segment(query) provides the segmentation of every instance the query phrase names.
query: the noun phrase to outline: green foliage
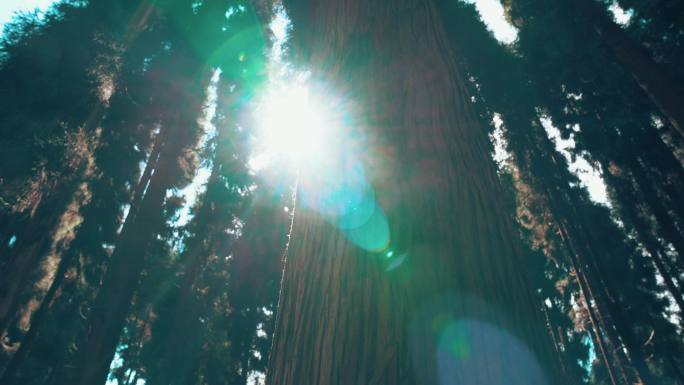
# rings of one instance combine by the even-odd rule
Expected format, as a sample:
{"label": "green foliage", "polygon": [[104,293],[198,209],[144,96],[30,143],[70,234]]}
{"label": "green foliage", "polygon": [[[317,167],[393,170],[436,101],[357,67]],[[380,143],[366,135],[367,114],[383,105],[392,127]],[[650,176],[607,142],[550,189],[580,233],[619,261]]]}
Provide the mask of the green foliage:
{"label": "green foliage", "polygon": [[[1,383],[54,384],[82,353],[89,332],[98,321],[93,310],[118,249],[126,246],[126,229],[150,229],[140,249],[140,272],[131,270],[133,294],[125,309],[111,378],[126,385],[142,379],[149,384],[246,384],[249,376],[265,372],[273,330],[283,251],[292,218],[282,209],[289,197],[261,186],[247,166],[252,121],[243,117],[266,77],[267,13],[256,3],[243,0],[190,0],[120,1],[60,1],[43,17],[24,13],[7,25],[0,41],[0,257],[0,295],[11,280],[19,280],[15,262],[35,257],[9,316],[2,319]],[[680,324],[671,321],[683,313],[673,304],[684,279],[684,192],[683,144],[627,70],[615,61],[606,42],[599,37],[571,0],[506,0],[508,16],[519,29],[519,38],[512,46],[503,46],[489,34],[473,6],[460,1],[436,0],[448,36],[484,127],[491,131],[493,117],[501,117],[509,159],[501,173],[511,215],[515,215],[527,245],[525,272],[539,296],[560,363],[568,377],[584,383],[609,384],[609,370],[625,369],[628,378],[655,379],[664,384],[681,382],[684,351]],[[626,32],[682,80],[684,10],[678,1],[618,0],[618,4],[634,12]],[[593,202],[543,129],[542,116],[551,118],[563,137],[575,139],[572,156],[583,156],[602,171],[610,196],[610,207]],[[189,185],[200,167],[212,174],[190,210],[190,221],[181,227],[176,221],[189,204],[178,192]],[[216,87],[218,98],[211,136],[198,121],[205,115],[209,86]],[[360,31],[357,52],[347,60],[366,61],[372,46]],[[293,39],[301,39],[296,26],[307,22],[301,2],[289,1],[296,15]],[[154,209],[148,197],[154,180],[163,190]],[[49,255],[56,258],[50,275],[37,268]],[[602,340],[618,353],[604,358],[596,345]],[[154,212],[150,223],[136,223],[146,208]],[[663,273],[670,274],[674,287],[662,283]],[[199,138],[210,135],[203,148]]]}
{"label": "green foliage", "polygon": [[[625,70],[614,62],[602,42],[575,11],[571,2],[513,1],[509,15],[520,28],[518,41],[511,47],[501,46],[477,23],[473,8],[447,1],[442,6],[454,47],[461,55],[461,64],[468,76],[485,122],[491,121],[495,112],[500,114],[504,127],[504,138],[512,158],[507,166],[518,194],[519,216],[533,247],[539,247],[550,259],[544,274],[533,275],[543,297],[550,300],[549,315],[560,329],[555,337],[565,341],[559,345],[576,352],[570,357],[587,357],[587,348],[580,341],[592,332],[587,313],[574,310],[568,305],[581,299],[573,274],[578,267],[570,263],[572,253],[584,253],[591,273],[599,276],[593,291],[607,291],[609,298],[597,311],[605,312],[610,321],[599,333],[609,335],[615,331],[626,345],[635,366],[645,359],[649,368],[641,367],[642,376],[677,377],[672,358],[681,354],[681,339],[670,319],[669,300],[661,294],[667,289],[657,282],[653,259],[658,255],[644,256],[644,244],[635,241],[634,224],[625,208],[638,206],[637,197],[619,192],[611,175],[606,175],[606,183],[618,193],[611,195],[616,210],[611,211],[591,201],[575,176],[570,174],[564,158],[554,150],[540,122],[540,112],[547,113],[566,138],[571,137],[575,139],[575,154],[589,157],[607,173],[615,173],[615,164],[633,165],[635,157],[653,159],[651,172],[662,174],[662,193],[673,192],[680,181],[681,165],[662,141],[651,120],[657,111]],[[570,368],[578,359],[566,361],[565,368],[593,383],[601,383],[607,374],[599,356],[588,376],[581,374],[578,367]],[[567,237],[576,237],[584,250],[568,249]],[[674,213],[682,212],[678,202],[673,198],[665,202]],[[574,326],[558,317],[565,312],[574,319]],[[635,341],[650,341],[644,347]],[[636,183],[653,183],[639,178]],[[643,231],[637,237],[651,236]],[[548,285],[554,281],[557,291]]]}

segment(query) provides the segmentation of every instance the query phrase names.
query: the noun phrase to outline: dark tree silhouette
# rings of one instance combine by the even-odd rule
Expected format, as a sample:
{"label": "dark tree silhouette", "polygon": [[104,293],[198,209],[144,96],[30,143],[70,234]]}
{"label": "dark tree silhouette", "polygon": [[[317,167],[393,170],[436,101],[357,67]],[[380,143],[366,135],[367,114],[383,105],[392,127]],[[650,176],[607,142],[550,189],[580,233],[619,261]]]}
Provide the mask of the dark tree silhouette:
{"label": "dark tree silhouette", "polygon": [[[682,321],[684,306],[684,140],[682,128],[684,5],[674,0],[502,0],[508,20],[518,29],[518,40],[506,46],[496,41],[470,2],[439,0],[372,1],[124,0],[57,1],[46,14],[18,14],[0,36],[0,384],[102,384],[109,379],[125,384],[249,384],[266,376],[269,384],[427,384],[476,383],[656,385],[684,384]],[[285,172],[281,165],[257,173],[248,166],[255,134],[255,97],[264,92],[270,20],[285,10],[291,17],[290,41],[284,46],[285,70],[309,70],[311,91],[341,116],[337,158],[316,160],[324,171],[299,170],[296,194],[267,182]],[[599,172],[608,192],[607,202],[594,202],[570,163],[580,156]],[[628,11],[629,23],[617,24],[607,8],[615,3]],[[184,195],[199,174],[209,175],[194,199]],[[560,152],[548,129],[555,128],[571,146]],[[493,163],[491,140],[497,145],[498,170]]]}

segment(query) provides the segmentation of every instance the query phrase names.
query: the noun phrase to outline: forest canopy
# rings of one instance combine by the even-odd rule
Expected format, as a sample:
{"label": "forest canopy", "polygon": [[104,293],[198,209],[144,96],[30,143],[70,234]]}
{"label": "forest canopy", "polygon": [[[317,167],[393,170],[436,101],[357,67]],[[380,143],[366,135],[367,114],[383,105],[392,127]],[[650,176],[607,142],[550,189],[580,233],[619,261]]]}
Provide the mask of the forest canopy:
{"label": "forest canopy", "polygon": [[39,10],[14,12],[0,33],[0,385],[500,385],[684,385],[684,2],[666,0],[57,0]]}

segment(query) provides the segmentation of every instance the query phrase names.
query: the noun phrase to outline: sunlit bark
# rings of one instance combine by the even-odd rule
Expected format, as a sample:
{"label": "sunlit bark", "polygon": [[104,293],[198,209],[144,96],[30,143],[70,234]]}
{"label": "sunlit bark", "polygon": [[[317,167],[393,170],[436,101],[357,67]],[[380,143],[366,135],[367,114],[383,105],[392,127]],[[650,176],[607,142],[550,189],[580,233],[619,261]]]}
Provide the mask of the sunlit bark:
{"label": "sunlit bark", "polygon": [[[391,247],[407,257],[398,268],[390,270],[380,254],[362,251],[319,215],[300,206],[295,216],[291,245],[284,272],[274,340],[267,381],[270,385],[319,384],[439,384],[447,368],[438,363],[442,327],[470,319],[514,336],[532,354],[531,366],[511,369],[504,358],[515,348],[503,343],[497,354],[480,356],[475,369],[460,374],[470,383],[487,384],[499,375],[509,383],[544,383],[530,367],[542,366],[546,383],[563,383],[539,309],[540,302],[528,284],[524,273],[525,267],[492,162],[486,134],[472,114],[470,103],[434,6],[427,0],[394,2],[324,1],[290,6],[295,29],[295,44],[302,60],[313,66],[313,73],[336,85],[339,93],[351,99],[355,125],[369,136],[370,150],[366,165],[379,202],[387,213],[391,230]],[[483,347],[487,342],[475,332],[467,348]],[[455,358],[444,365],[458,365]]]}

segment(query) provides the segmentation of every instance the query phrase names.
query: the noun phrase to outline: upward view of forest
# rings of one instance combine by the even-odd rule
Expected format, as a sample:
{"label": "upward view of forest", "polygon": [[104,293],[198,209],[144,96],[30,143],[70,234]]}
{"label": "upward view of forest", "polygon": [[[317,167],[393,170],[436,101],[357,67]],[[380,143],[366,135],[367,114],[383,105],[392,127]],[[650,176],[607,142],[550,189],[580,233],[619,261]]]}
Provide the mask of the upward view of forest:
{"label": "upward view of forest", "polygon": [[16,11],[0,32],[0,385],[684,385],[684,2],[679,0],[57,0],[41,11]]}

